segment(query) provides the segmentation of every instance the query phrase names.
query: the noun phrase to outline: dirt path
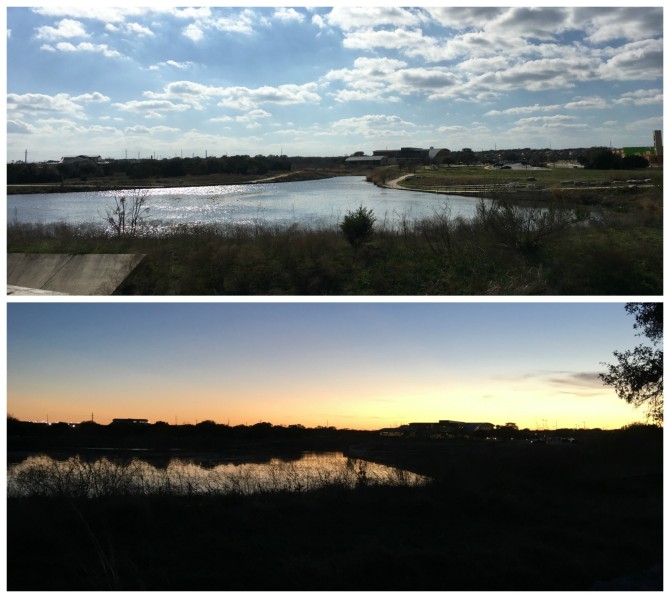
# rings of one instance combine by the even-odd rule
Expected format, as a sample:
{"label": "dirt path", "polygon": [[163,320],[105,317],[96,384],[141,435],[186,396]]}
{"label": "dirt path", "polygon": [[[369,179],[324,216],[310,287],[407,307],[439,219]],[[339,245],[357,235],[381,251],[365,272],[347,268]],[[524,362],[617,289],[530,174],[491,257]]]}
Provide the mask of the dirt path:
{"label": "dirt path", "polygon": [[385,186],[392,189],[399,189],[403,188],[398,184],[408,178],[412,177],[415,175],[413,174],[407,174],[392,180],[385,183]]}
{"label": "dirt path", "polygon": [[253,184],[258,183],[272,182],[289,176],[298,174],[303,171],[294,171],[296,172],[291,172],[267,178],[253,180],[248,182]]}

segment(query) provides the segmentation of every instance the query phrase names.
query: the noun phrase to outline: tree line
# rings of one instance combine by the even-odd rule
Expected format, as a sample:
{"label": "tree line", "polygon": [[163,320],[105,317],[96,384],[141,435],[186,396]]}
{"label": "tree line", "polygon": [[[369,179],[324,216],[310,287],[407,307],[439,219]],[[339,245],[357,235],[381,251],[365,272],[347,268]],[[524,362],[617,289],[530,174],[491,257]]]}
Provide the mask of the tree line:
{"label": "tree line", "polygon": [[325,168],[342,165],[343,157],[321,158],[278,156],[274,155],[266,156],[233,155],[207,158],[196,157],[161,159],[112,160],[47,163],[28,163],[20,162],[7,164],[7,184],[18,184],[58,183],[70,179],[86,180],[90,178],[125,177],[132,179],[160,178],[170,178],[221,174],[261,176],[271,172],[286,172],[306,167],[320,167]]}
{"label": "tree line", "polygon": [[267,422],[260,422],[250,425],[232,425],[216,423],[212,420],[201,421],[196,424],[170,424],[164,421],[146,424],[125,422],[102,424],[90,420],[75,424],[60,422],[48,424],[36,422],[22,421],[10,415],[7,419],[8,450],[25,450],[55,448],[73,448],[91,446],[130,446],[160,448],[177,444],[191,447],[214,448],[221,442],[288,441],[331,440],[335,441],[346,439],[351,442],[376,434],[375,432],[341,429],[331,426],[306,427],[300,424],[277,425]]}

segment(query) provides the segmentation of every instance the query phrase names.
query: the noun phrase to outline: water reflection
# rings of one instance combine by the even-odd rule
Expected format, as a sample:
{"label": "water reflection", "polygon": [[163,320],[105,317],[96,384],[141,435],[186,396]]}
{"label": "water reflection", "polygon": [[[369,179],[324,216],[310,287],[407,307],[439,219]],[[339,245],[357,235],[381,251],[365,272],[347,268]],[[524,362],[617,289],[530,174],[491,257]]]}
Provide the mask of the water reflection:
{"label": "water reflection", "polygon": [[[255,226],[262,224],[281,227],[329,228],[338,226],[345,214],[362,205],[374,211],[378,225],[393,229],[405,222],[430,218],[447,208],[451,217],[471,218],[475,214],[479,199],[473,198],[379,188],[365,181],[365,177],[347,176],[315,181],[198,187],[142,189],[148,196],[147,205],[150,209],[146,223],[153,227],[155,234],[163,227],[182,225]],[[65,222],[72,225],[101,224],[101,216],[120,193],[116,191],[89,191],[91,192],[11,195],[7,198],[8,221],[19,223],[44,223]]]}
{"label": "water reflection", "polygon": [[363,460],[349,458],[340,453],[302,453],[299,459],[270,457],[249,459],[222,457],[171,458],[158,464],[150,457],[71,456],[64,459],[45,455],[31,456],[18,463],[10,463],[8,470],[8,497],[49,496],[98,497],[122,494],[131,495],[249,494],[280,491],[299,492],[330,486],[353,488],[362,485],[421,485],[428,482],[428,478],[402,470]]}

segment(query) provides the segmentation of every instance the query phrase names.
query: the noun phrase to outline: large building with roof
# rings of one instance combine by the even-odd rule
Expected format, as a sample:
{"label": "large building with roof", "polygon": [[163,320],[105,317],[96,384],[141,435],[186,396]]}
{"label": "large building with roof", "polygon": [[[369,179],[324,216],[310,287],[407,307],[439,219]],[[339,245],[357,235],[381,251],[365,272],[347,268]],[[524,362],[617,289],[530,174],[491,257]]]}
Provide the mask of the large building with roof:
{"label": "large building with roof", "polygon": [[436,148],[432,147],[427,149],[412,147],[403,147],[399,149],[386,150],[373,150],[373,156],[383,156],[387,158],[389,164],[405,164],[409,163],[428,164],[440,164],[450,154],[450,150],[443,148]]}

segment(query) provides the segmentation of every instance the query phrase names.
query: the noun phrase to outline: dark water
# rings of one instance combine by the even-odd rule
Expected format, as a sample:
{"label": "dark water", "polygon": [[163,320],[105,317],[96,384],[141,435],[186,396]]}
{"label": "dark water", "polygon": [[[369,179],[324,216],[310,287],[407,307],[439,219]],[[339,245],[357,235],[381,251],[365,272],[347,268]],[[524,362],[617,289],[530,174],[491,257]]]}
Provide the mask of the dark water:
{"label": "dark water", "polygon": [[[378,188],[357,175],[312,181],[154,189],[146,189],[149,212],[145,221],[167,225],[184,223],[237,225],[250,226],[261,224],[325,228],[337,226],[347,212],[362,206],[373,211],[379,225],[396,226],[404,219],[412,221],[446,213],[451,216],[472,217],[479,202],[477,198],[443,195]],[[8,222],[31,223],[44,223],[63,222],[75,225],[87,223],[102,224],[106,210],[114,207],[114,198],[123,195],[117,191],[8,195]]]}

